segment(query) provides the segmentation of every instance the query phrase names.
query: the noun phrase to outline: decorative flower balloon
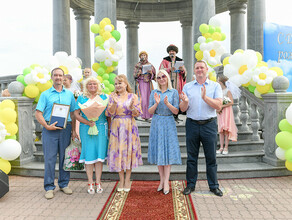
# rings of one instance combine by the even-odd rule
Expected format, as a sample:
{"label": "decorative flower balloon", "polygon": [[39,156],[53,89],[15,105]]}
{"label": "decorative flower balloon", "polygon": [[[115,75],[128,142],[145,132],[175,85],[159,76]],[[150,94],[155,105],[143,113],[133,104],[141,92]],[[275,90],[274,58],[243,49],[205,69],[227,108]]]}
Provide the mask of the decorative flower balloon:
{"label": "decorative flower balloon", "polygon": [[252,77],[253,81],[257,83],[259,85],[263,86],[267,84],[271,84],[273,80],[277,75],[277,72],[276,72],[272,70],[268,69],[268,67],[264,66],[260,67],[255,69]]}
{"label": "decorative flower balloon", "polygon": [[207,62],[212,66],[217,66],[215,65],[221,64],[220,57],[225,53],[225,49],[224,48],[220,43],[221,42],[216,41],[212,41],[210,42],[201,44],[200,48],[203,52],[203,60],[205,60]]}
{"label": "decorative flower balloon", "polygon": [[0,122],[0,143],[4,141],[5,140],[5,136],[10,135],[5,128],[5,125],[4,124]]}
{"label": "decorative flower balloon", "polygon": [[79,62],[77,58],[71,55],[69,57],[67,53],[63,51],[58,51],[60,52],[56,52],[54,56],[50,58],[48,63],[47,66],[46,66],[49,71],[51,71],[55,68],[59,67],[60,68],[64,71],[65,74],[70,74],[72,77],[74,81],[78,82],[82,81],[83,77],[82,74],[82,70]]}
{"label": "decorative flower balloon", "polygon": [[32,76],[32,80],[33,78],[34,83],[38,83],[38,82],[42,84],[48,83],[46,82],[49,81],[51,77],[48,70],[45,68],[39,67],[37,67],[33,69],[30,73]]}

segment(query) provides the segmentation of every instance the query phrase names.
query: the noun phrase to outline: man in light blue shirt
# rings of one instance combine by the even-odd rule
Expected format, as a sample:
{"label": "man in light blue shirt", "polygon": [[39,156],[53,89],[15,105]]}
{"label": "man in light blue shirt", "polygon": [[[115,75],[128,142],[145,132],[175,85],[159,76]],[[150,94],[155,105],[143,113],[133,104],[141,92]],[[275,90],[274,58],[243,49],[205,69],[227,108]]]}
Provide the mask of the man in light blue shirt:
{"label": "man in light blue shirt", "polygon": [[[49,89],[43,92],[40,97],[37,105],[36,110],[35,116],[39,123],[43,126],[42,135],[42,141],[44,154],[45,166],[44,183],[44,187],[46,191],[45,198],[50,199],[54,198],[54,192],[55,186],[54,182],[55,176],[55,166],[58,153],[59,155],[59,176],[58,183],[60,190],[69,195],[72,194],[72,190],[68,186],[69,181],[70,177],[70,172],[64,170],[63,167],[65,152],[66,147],[69,146],[71,139],[71,131],[72,133],[72,138],[78,138],[78,137],[75,131],[75,118],[74,114],[75,106],[75,100],[72,92],[63,88],[63,79],[64,73],[61,68],[56,68],[51,71],[51,78],[53,82],[53,86]],[[49,124],[52,108],[54,103],[61,104],[70,105],[70,113],[68,117],[66,128],[61,128],[56,126],[57,121],[52,124]]]}
{"label": "man in light blue shirt", "polygon": [[218,196],[222,196],[223,194],[219,187],[217,179],[216,147],[217,145],[217,131],[216,110],[220,110],[222,107],[222,96],[223,98],[222,90],[219,84],[208,79],[207,74],[208,69],[206,63],[203,61],[197,61],[194,67],[194,71],[197,79],[186,84],[180,97],[181,99],[180,108],[182,112],[187,111],[186,128],[186,141],[188,158],[187,159],[187,168],[186,172],[187,186],[182,193],[188,196],[193,190],[194,192],[198,174],[197,165],[200,143],[202,143],[206,160],[206,167],[208,184],[211,192]]}

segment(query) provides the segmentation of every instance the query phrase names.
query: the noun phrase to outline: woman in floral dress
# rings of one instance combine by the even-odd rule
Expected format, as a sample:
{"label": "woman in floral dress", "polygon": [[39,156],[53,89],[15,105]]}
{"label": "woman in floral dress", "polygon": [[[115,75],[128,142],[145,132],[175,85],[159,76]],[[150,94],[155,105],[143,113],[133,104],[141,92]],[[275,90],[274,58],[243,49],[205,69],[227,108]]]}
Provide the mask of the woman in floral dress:
{"label": "woman in floral dress", "polygon": [[[132,169],[142,165],[141,146],[137,125],[134,117],[138,117],[141,113],[141,106],[136,95],[132,93],[132,90],[125,75],[118,75],[115,79],[115,91],[110,95],[108,107],[105,114],[112,117],[110,133],[110,137],[108,151],[108,162],[109,170],[113,172],[118,172],[120,180],[118,191],[123,191],[130,192],[130,178]],[[124,170],[126,170],[126,177],[124,177]]]}

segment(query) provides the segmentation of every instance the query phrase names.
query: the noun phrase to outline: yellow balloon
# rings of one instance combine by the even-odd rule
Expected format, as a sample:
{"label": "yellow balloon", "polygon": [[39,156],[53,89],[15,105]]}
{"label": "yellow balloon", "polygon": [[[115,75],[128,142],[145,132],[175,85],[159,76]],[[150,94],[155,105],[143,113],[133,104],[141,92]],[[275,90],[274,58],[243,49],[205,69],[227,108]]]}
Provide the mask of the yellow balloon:
{"label": "yellow balloon", "polygon": [[97,73],[98,68],[99,70],[100,64],[98,63],[94,63],[92,66],[92,69]]}
{"label": "yellow balloon", "polygon": [[243,87],[247,87],[251,84],[249,82],[245,84],[242,84]]}
{"label": "yellow balloon", "polygon": [[40,92],[46,91],[48,89],[52,87],[52,83],[49,81],[47,81],[47,82],[43,84],[38,82],[37,84],[37,88],[38,88]]}
{"label": "yellow balloon", "polygon": [[256,86],[256,82],[251,79],[249,82],[251,84],[249,85]]}
{"label": "yellow balloon", "polygon": [[101,83],[103,80],[104,79],[100,76],[97,76],[97,78]]}
{"label": "yellow balloon", "polygon": [[64,72],[65,75],[69,73],[68,68],[65,66],[62,65],[58,67],[61,68]]}
{"label": "yellow balloon", "polygon": [[206,33],[202,34],[206,39],[211,38],[213,36],[209,33]]}
{"label": "yellow balloon", "polygon": [[263,98],[261,96],[261,94],[255,87],[254,94],[255,96],[259,98]]}
{"label": "yellow balloon", "polygon": [[109,66],[108,68],[107,66],[106,73],[114,72],[112,71],[114,71],[114,67],[113,66]]}
{"label": "yellow balloon", "polygon": [[83,76],[81,76],[81,77],[77,82],[81,83],[83,80]]}
{"label": "yellow balloon", "polygon": [[260,61],[259,63],[258,61],[257,67],[261,67],[264,66],[268,67],[268,64],[266,62],[262,61]]}
{"label": "yellow balloon", "polygon": [[100,28],[103,29],[105,29],[103,28],[107,25],[106,21],[102,20],[99,24]]}
{"label": "yellow balloon", "polygon": [[15,105],[13,101],[8,99],[6,100],[2,100],[4,101],[0,102],[0,109],[9,108],[13,109],[14,110],[15,109]]}
{"label": "yellow balloon", "polygon": [[107,24],[105,25],[110,25],[111,24],[111,20],[108,18],[106,17],[101,20]]}
{"label": "yellow balloon", "polygon": [[224,66],[228,64],[229,64],[229,58],[231,57],[225,57],[223,61],[223,66]]}
{"label": "yellow balloon", "polygon": [[285,164],[286,168],[290,171],[292,171],[292,163],[286,160]]}
{"label": "yellow balloon", "polygon": [[211,38],[214,40],[219,41],[221,40],[221,34],[219,32],[215,32],[213,33]]}
{"label": "yellow balloon", "polygon": [[31,85],[26,86],[24,92],[26,96],[30,98],[34,98],[38,96],[39,94],[39,90],[37,86],[31,84]]}
{"label": "yellow balloon", "polygon": [[237,49],[234,53],[234,54],[237,53],[244,53],[244,50],[240,49]]}
{"label": "yellow balloon", "polygon": [[203,58],[203,51],[199,50],[201,51],[197,51],[195,55],[196,59],[198,60],[202,60]]}
{"label": "yellow balloon", "polygon": [[9,173],[11,170],[11,165],[9,161],[7,160],[3,160],[5,159],[0,158],[0,171],[1,169],[4,173],[9,174]]}
{"label": "yellow balloon", "polygon": [[268,93],[271,88],[271,84],[267,84],[263,86],[257,84],[256,87],[257,91],[262,94]]}
{"label": "yellow balloon", "polygon": [[0,121],[5,124],[11,123],[15,123],[16,121],[17,115],[16,111],[10,108],[4,108],[6,109],[2,109],[1,112]]}
{"label": "yellow balloon", "polygon": [[109,31],[105,31],[102,35],[103,39],[106,40],[110,39],[112,36],[110,32]]}
{"label": "yellow balloon", "polygon": [[261,62],[262,60],[262,56],[260,52],[256,52],[256,55],[258,59],[258,62]]}
{"label": "yellow balloon", "polygon": [[5,128],[10,135],[8,136],[12,136],[15,135],[18,131],[18,126],[14,123],[7,123],[9,124],[5,124]]}
{"label": "yellow balloon", "polygon": [[111,28],[112,26],[112,31],[115,29],[114,25],[110,24]]}
{"label": "yellow balloon", "polygon": [[269,69],[269,70],[273,70],[273,71],[277,72],[277,76],[282,76],[283,74],[283,70],[279,67],[272,67],[270,68]]}

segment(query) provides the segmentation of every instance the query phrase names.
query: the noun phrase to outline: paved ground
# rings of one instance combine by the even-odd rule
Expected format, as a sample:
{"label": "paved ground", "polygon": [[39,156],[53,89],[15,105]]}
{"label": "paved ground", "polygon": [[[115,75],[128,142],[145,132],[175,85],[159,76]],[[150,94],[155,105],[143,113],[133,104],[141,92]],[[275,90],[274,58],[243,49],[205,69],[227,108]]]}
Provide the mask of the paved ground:
{"label": "paved ground", "polygon": [[[224,192],[224,196],[220,198],[209,193],[206,181],[198,181],[196,189],[192,196],[197,215],[200,220],[207,219],[225,219],[292,219],[292,176],[287,177],[246,179],[219,180],[220,187]],[[83,180],[74,180],[70,181],[70,186],[74,192],[72,196],[67,196],[57,189],[55,191],[55,198],[48,200],[44,199],[43,178],[10,176],[10,191],[4,197],[0,198],[0,219],[62,219],[96,219],[114,186],[115,182],[103,182],[104,193],[92,195],[87,194],[87,182]]]}

